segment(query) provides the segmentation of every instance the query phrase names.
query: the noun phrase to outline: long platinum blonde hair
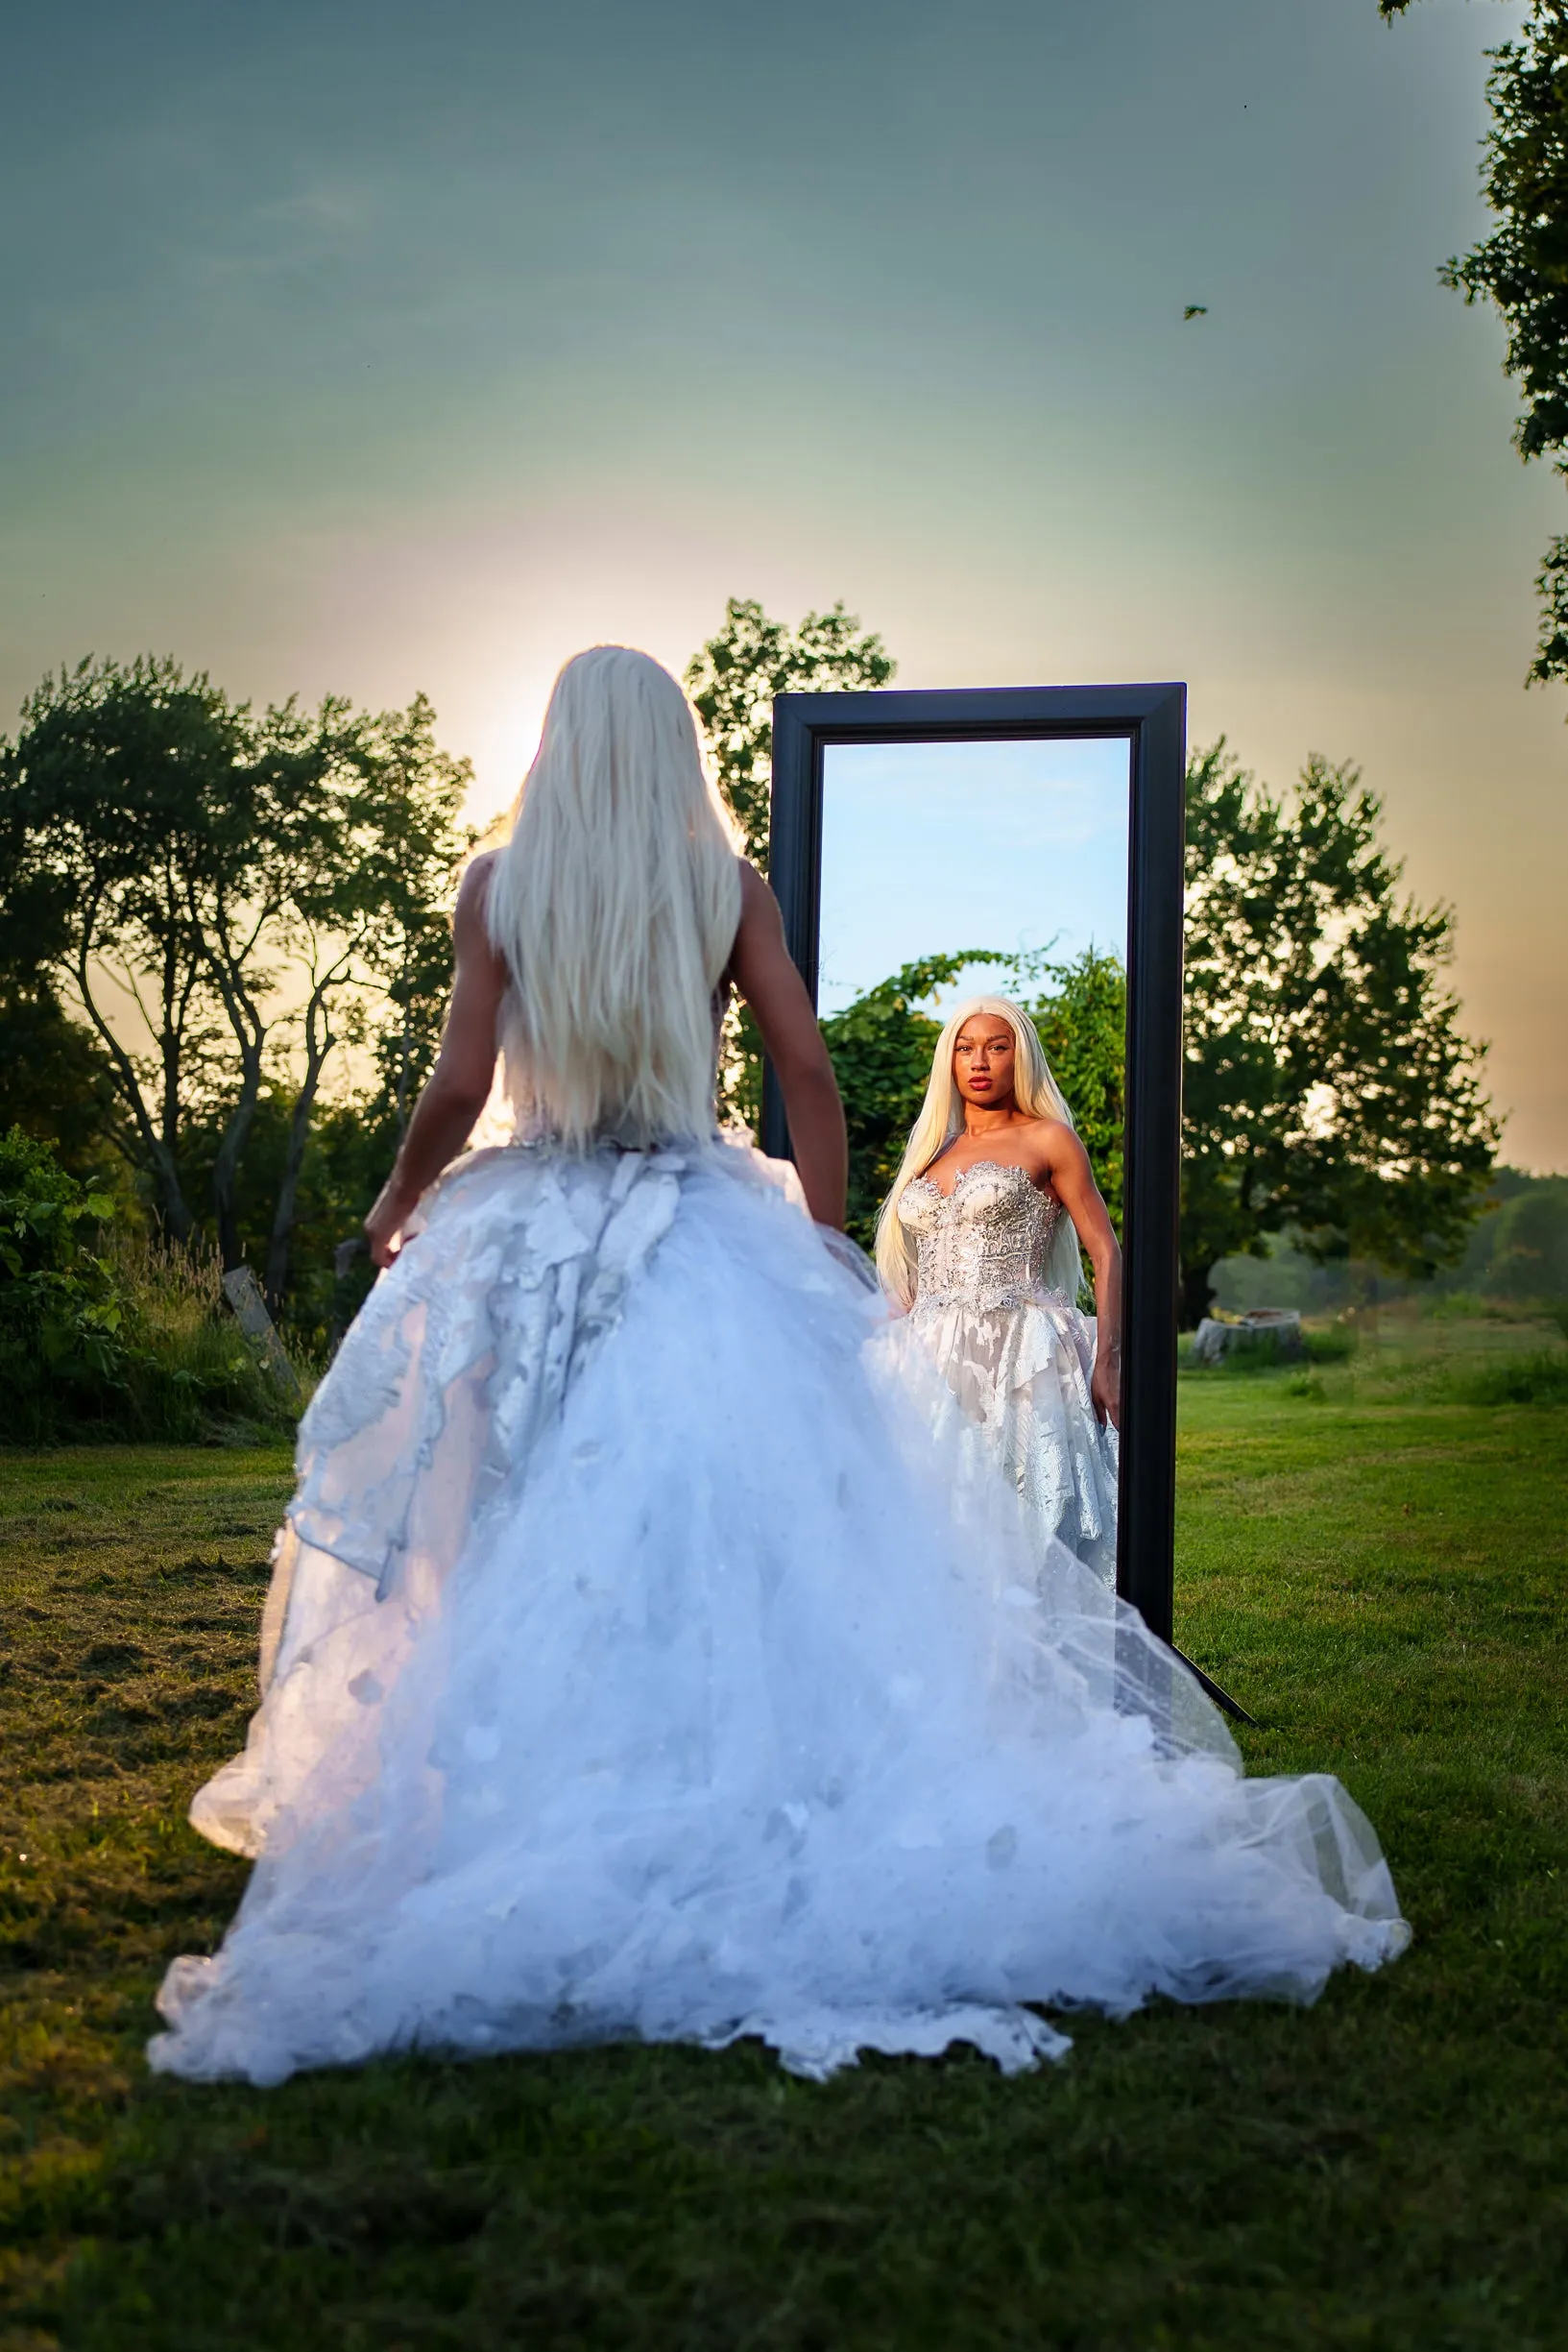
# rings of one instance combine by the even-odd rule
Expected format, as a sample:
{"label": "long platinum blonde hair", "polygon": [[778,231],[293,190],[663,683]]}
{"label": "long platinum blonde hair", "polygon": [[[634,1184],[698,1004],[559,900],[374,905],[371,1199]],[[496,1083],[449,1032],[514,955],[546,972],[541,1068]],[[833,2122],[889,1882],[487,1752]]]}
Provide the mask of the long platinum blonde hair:
{"label": "long platinum blonde hair", "polygon": [[608,1139],[634,1147],[707,1134],[713,1128],[714,995],[737,934],[741,885],[735,831],[704,765],[692,711],[675,679],[645,653],[607,644],[581,653],[563,667],[552,691],[537,754],[519,792],[510,835],[492,868],[486,909],[490,935],[508,965],[512,983],[505,1018],[509,1082],[535,1123],[577,1152]]}
{"label": "long platinum blonde hair", "polygon": [[[936,1042],[929,1085],[896,1177],[878,1218],[875,1257],[884,1289],[905,1309],[914,1302],[917,1259],[897,1212],[907,1184],[922,1174],[964,1127],[964,1105],[953,1070],[957,1035],[967,1021],[982,1013],[1004,1021],[1015,1036],[1014,1100],[1025,1117],[1052,1117],[1073,1128],[1073,1114],[1050,1071],[1033,1023],[1022,1007],[1001,995],[978,995],[959,1005],[949,1017]],[[1082,1261],[1072,1217],[1064,1214],[1055,1225],[1045,1273],[1046,1283],[1075,1302],[1082,1278]]]}

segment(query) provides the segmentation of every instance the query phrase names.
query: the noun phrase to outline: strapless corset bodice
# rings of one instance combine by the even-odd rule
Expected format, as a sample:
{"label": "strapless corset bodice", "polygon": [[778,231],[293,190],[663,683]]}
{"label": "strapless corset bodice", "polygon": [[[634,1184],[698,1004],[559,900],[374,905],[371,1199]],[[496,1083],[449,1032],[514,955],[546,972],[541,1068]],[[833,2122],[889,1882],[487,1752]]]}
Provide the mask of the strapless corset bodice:
{"label": "strapless corset bodice", "polygon": [[900,1200],[898,1214],[917,1251],[916,1313],[957,1304],[983,1312],[1020,1307],[1045,1293],[1048,1250],[1064,1208],[1055,1196],[1042,1192],[1021,1167],[981,1161],[963,1168],[948,1195],[924,1176],[910,1181]]}

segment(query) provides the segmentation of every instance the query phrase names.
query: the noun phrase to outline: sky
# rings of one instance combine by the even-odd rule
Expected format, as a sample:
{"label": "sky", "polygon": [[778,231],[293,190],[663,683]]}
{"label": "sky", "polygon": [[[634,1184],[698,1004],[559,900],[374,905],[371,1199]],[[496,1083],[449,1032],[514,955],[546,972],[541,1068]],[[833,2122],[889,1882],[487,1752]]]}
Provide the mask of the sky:
{"label": "sky", "polygon": [[886,641],[906,688],[1185,678],[1195,742],[1218,737],[1277,789],[1312,752],[1362,764],[1413,892],[1458,911],[1457,982],[1522,1165],[1568,1168],[1568,976],[1558,945],[1568,873],[1568,695],[1525,689],[1539,554],[1565,519],[1562,485],[1514,455],[1500,323],[1439,287],[1435,266],[1484,230],[1478,177],[1486,47],[1519,26],[1515,0],[1423,0],[1391,28],[1363,0],[79,0],[71,9],[6,11],[7,135],[0,158],[0,727],[48,668],[85,655],[164,650],[256,700],[336,691],[380,707],[430,693],[446,744],[474,760],[478,815],[511,796],[559,661],[594,639],[638,643],[679,668],[737,594],[788,619],[840,597]]}
{"label": "sky", "polygon": [[[818,1009],[830,1015],[906,964],[944,952],[1034,953],[1063,963],[1091,949],[1126,958],[1130,761],[1126,738],[1086,740],[832,745],[825,748],[818,983]],[[961,995],[1010,985],[1010,975],[982,956],[974,958],[929,999],[947,1014]]]}

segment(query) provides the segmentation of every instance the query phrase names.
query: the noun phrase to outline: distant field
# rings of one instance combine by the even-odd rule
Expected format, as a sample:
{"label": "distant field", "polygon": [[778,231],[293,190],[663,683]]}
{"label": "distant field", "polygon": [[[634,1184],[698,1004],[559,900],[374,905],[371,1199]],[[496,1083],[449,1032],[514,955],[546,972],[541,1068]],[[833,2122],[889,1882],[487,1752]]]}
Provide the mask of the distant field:
{"label": "distant field", "polygon": [[182,1825],[190,1788],[242,1736],[268,1545],[289,1471],[282,1452],[127,1450],[0,1457],[5,1636],[0,1891],[5,1992],[0,2342],[97,2352],[560,2347],[703,2352],[1141,2352],[1362,2347],[1381,2352],[1556,2352],[1567,2308],[1568,1655],[1563,1627],[1568,1410],[1452,1404],[1414,1346],[1408,1376],[1370,1353],[1317,1373],[1184,1377],[1178,1639],[1262,1720],[1242,1740],[1254,1769],[1336,1769],[1379,1824],[1418,1939],[1385,1977],[1337,1981],[1315,2011],[1158,2008],[1120,2027],[1081,2019],[1064,2067],[1007,2083],[976,2059],[871,2063],[821,2089],[785,2079],[761,2053],[632,2049],[464,2066],[411,2060],[259,2093],[154,2082],[139,2055],[165,1958],[216,1940],[245,1876]]}

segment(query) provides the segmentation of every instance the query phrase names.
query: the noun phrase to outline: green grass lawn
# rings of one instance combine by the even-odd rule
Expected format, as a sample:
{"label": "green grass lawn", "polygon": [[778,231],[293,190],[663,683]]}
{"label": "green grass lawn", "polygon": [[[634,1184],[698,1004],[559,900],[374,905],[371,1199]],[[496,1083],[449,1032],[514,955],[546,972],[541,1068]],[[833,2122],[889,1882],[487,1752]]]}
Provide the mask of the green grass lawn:
{"label": "green grass lawn", "polygon": [[166,1958],[215,1941],[245,1876],[183,1826],[190,1789],[242,1736],[269,1540],[288,1482],[283,1453],[129,1449],[0,1457],[5,1632],[0,1897],[6,1945],[0,2341],[145,2352],[204,2347],[693,2347],[693,2352],[1196,2347],[1541,2352],[1568,2341],[1568,2135],[1563,1586],[1568,1410],[1368,1400],[1345,1378],[1295,1395],[1283,1376],[1184,1379],[1178,1638],[1261,1719],[1242,1740],[1254,1770],[1335,1769],[1378,1823],[1418,1940],[1385,1976],[1336,1980],[1315,2009],[1157,2007],[1122,2026],[1081,2019],[1065,2065],[1007,2082],[976,2058],[871,2063],[820,2088],[787,2079],[758,2050],[618,2049],[459,2065],[411,2059],[259,2092],[153,2080],[140,2057]]}

